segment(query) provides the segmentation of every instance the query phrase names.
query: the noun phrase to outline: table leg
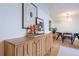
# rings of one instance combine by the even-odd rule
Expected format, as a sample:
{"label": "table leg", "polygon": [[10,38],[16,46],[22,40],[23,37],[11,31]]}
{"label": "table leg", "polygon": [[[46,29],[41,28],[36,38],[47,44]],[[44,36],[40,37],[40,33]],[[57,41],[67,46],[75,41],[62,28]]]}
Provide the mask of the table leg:
{"label": "table leg", "polygon": [[60,35],[58,33],[58,36],[56,40],[58,39]]}
{"label": "table leg", "polygon": [[62,43],[64,43],[64,39],[65,39],[63,35],[62,39]]}
{"label": "table leg", "polygon": [[73,44],[73,43],[75,39],[76,38],[71,37],[71,44]]}

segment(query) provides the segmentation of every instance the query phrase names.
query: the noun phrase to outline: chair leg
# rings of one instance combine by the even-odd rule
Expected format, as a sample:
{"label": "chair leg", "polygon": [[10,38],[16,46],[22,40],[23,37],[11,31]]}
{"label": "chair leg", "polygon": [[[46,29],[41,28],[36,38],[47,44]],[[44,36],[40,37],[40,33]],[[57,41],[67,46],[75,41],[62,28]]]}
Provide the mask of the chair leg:
{"label": "chair leg", "polygon": [[59,34],[56,40],[58,39],[60,35]]}
{"label": "chair leg", "polygon": [[64,38],[62,38],[62,43],[64,43]]}
{"label": "chair leg", "polygon": [[63,35],[62,37],[62,43],[64,43],[64,39],[65,39]]}
{"label": "chair leg", "polygon": [[71,44],[73,44],[73,43],[75,39],[76,38],[71,38]]}

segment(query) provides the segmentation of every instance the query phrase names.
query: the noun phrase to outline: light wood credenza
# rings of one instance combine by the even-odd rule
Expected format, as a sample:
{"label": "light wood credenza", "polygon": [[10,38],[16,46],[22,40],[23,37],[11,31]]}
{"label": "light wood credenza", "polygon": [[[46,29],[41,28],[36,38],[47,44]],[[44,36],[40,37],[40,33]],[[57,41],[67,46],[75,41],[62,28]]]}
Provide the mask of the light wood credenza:
{"label": "light wood credenza", "polygon": [[43,56],[47,54],[47,53],[51,51],[51,49],[53,41],[52,34],[45,34],[37,37],[33,37],[27,38],[29,37],[24,37],[13,39],[5,40],[4,43],[4,55],[7,56]]}

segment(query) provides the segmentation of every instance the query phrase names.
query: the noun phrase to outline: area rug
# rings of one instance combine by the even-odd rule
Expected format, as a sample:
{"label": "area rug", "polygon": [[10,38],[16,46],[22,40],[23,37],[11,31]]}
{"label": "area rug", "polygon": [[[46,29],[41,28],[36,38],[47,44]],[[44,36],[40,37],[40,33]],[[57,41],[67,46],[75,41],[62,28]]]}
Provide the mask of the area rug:
{"label": "area rug", "polygon": [[59,51],[57,55],[60,56],[79,56],[79,50],[72,48],[61,46],[60,47]]}

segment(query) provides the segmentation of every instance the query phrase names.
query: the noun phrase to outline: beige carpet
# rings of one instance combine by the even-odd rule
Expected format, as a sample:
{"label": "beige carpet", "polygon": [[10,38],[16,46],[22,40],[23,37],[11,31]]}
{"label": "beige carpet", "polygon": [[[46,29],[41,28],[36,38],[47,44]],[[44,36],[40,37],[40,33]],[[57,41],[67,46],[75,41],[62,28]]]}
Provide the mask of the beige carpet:
{"label": "beige carpet", "polygon": [[72,48],[62,46],[61,45],[58,53],[58,56],[79,56],[79,50]]}

